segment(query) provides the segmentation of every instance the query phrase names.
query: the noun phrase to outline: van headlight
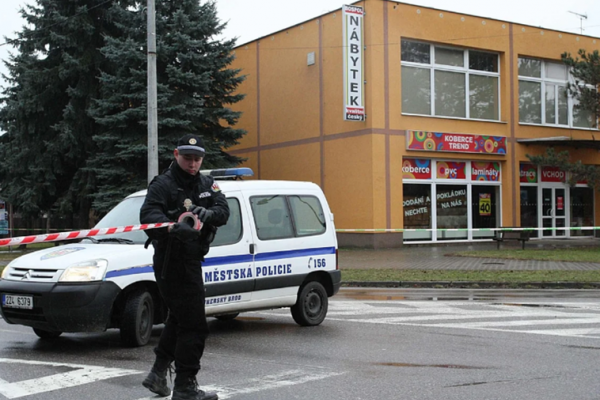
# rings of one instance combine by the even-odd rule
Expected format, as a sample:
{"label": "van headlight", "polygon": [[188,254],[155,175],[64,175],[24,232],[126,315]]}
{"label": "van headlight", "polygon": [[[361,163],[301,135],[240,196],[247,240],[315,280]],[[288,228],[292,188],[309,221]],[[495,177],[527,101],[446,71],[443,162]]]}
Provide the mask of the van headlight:
{"label": "van headlight", "polygon": [[96,259],[73,264],[66,268],[59,280],[61,282],[87,282],[103,280],[108,266],[108,261],[104,259]]}

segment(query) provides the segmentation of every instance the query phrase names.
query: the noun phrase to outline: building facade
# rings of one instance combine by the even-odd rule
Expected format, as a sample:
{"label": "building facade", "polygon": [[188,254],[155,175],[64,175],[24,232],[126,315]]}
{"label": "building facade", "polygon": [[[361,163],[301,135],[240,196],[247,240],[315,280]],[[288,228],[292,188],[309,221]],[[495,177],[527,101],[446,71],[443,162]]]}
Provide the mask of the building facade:
{"label": "building facade", "polygon": [[243,164],[253,169],[258,179],[284,179],[312,181],[323,187],[334,214],[341,244],[379,248],[412,243],[430,243],[490,239],[493,227],[536,227],[535,237],[566,237],[595,234],[592,230],[571,229],[599,225],[600,207],[596,193],[583,182],[572,183],[559,168],[535,168],[526,156],[544,154],[548,147],[568,151],[572,160],[580,160],[585,164],[600,164],[599,147],[594,143],[600,136],[592,116],[576,107],[576,102],[568,96],[569,71],[560,61],[561,53],[600,50],[600,39],[385,0],[365,0],[237,47],[235,65],[247,77],[240,90],[247,97],[234,107],[243,113],[238,126],[249,132],[231,152],[248,160]]}

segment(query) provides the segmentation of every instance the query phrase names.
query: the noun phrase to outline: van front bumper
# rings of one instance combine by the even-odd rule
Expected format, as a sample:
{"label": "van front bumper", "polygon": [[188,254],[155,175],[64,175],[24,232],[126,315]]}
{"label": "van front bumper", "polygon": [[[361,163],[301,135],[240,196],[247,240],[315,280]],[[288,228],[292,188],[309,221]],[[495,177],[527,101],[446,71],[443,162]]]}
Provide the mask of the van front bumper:
{"label": "van front bumper", "polygon": [[114,282],[66,283],[46,283],[0,280],[0,296],[3,300],[5,294],[25,296],[31,296],[33,300],[33,309],[11,308],[0,305],[0,312],[7,323],[12,324],[18,324],[49,331],[66,332],[83,332],[104,331],[108,328],[113,303],[121,290]]}

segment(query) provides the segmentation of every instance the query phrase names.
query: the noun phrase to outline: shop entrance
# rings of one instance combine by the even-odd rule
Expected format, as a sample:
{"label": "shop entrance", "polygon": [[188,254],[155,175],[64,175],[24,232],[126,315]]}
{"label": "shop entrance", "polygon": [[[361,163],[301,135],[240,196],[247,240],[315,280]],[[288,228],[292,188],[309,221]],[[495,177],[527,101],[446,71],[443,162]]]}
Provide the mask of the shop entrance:
{"label": "shop entrance", "polygon": [[567,235],[565,229],[556,229],[558,228],[566,228],[566,208],[567,200],[565,197],[566,192],[565,188],[553,187],[542,187],[542,202],[541,213],[542,227],[545,228],[542,232],[542,237],[563,237]]}

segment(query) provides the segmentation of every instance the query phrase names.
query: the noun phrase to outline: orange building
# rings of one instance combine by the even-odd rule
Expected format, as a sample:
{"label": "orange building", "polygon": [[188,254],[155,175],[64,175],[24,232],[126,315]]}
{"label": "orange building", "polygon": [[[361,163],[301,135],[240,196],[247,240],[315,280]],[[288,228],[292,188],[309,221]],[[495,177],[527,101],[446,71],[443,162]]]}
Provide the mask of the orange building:
{"label": "orange building", "polygon": [[600,136],[591,116],[574,107],[574,100],[567,96],[568,71],[560,61],[561,53],[600,50],[600,39],[384,0],[364,0],[237,47],[235,65],[247,77],[240,90],[247,98],[234,107],[244,113],[238,126],[249,132],[231,152],[247,159],[244,165],[252,168],[259,179],[309,180],[322,186],[334,212],[340,244],[380,248],[410,243],[489,240],[494,233],[489,228],[508,227],[536,227],[535,237],[567,237],[593,234],[592,230],[570,229],[600,225],[600,205],[593,190],[584,183],[568,186],[563,171],[532,167],[527,156],[541,154],[550,146],[569,151],[572,159],[588,164],[600,164],[598,141]]}

